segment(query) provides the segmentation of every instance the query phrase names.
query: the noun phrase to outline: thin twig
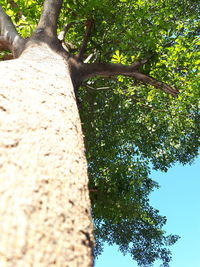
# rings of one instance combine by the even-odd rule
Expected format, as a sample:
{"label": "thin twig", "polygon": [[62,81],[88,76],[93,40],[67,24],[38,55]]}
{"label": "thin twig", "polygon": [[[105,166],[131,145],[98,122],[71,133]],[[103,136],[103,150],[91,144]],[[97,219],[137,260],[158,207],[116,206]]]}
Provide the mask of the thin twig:
{"label": "thin twig", "polygon": [[107,90],[112,88],[109,87],[103,87],[95,88],[91,86],[87,85],[89,84],[84,84],[88,89],[95,90],[95,91],[102,90]]}
{"label": "thin twig", "polygon": [[82,61],[83,59],[83,57],[87,47],[87,43],[88,43],[92,28],[92,27],[94,23],[93,19],[87,19],[86,24],[86,29],[83,41],[78,54],[77,57],[78,59]]}
{"label": "thin twig", "polygon": [[63,27],[63,28],[61,32],[59,33],[58,38],[61,42],[63,42],[65,38],[66,34],[70,28],[74,23],[75,22],[71,22],[67,24]]}
{"label": "thin twig", "polygon": [[93,53],[89,55],[84,61],[84,63],[88,63],[90,60],[94,55]]}

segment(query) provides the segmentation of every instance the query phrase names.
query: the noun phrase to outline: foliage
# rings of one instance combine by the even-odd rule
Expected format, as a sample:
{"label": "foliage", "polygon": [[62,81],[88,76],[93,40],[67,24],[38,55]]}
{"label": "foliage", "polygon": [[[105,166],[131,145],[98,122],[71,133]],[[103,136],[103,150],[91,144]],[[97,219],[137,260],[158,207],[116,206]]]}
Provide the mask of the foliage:
{"label": "foliage", "polygon": [[[73,23],[66,36],[66,42],[72,43],[75,51],[80,47],[84,34],[84,24],[89,17],[95,21],[92,31],[92,35],[87,49],[88,55],[93,53],[90,62],[108,62],[130,64],[138,59],[149,58],[148,62],[141,67],[143,72],[178,88],[180,92],[176,99],[152,87],[135,82],[131,79],[121,76],[103,79],[96,78],[88,81],[79,89],[80,114],[82,119],[85,138],[89,171],[91,196],[97,241],[96,254],[100,253],[104,241],[118,244],[120,249],[124,253],[130,253],[140,266],[151,266],[156,259],[161,259],[164,266],[168,266],[170,259],[170,253],[166,247],[176,242],[178,237],[173,235],[166,237],[162,229],[167,219],[159,215],[157,210],[151,207],[149,203],[149,194],[158,186],[150,177],[150,167],[164,171],[177,162],[184,164],[189,163],[197,156],[200,139],[199,114],[199,70],[199,44],[199,15],[200,5],[198,1],[173,0],[169,1],[160,0],[156,1],[152,0],[67,0],[64,4],[60,17],[59,26],[59,32],[66,23]],[[40,15],[43,1],[31,0],[27,1],[23,0],[16,1],[17,6],[13,7],[13,1],[3,1],[2,6],[12,18],[23,37],[28,37],[33,32]]]}

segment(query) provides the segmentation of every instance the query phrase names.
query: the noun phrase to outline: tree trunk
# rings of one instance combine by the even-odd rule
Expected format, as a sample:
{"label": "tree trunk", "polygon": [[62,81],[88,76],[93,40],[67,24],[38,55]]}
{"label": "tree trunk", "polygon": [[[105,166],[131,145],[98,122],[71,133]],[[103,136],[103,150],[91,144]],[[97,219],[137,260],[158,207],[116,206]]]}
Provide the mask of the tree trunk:
{"label": "tree trunk", "polygon": [[93,266],[92,253],[92,227],[90,213],[90,205],[87,186],[87,168],[84,150],[83,138],[79,116],[68,66],[62,57],[45,46],[32,46],[25,50],[19,59],[4,62],[0,62],[0,125],[1,129],[0,136],[0,247],[0,267],[30,267],[57,266],[62,267],[67,266],[71,267],[80,266]]}

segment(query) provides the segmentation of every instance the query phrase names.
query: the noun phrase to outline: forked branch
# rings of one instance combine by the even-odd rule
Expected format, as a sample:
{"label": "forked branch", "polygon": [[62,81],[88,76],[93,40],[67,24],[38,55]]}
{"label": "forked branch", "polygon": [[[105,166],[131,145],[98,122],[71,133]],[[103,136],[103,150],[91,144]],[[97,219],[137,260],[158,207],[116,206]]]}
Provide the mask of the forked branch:
{"label": "forked branch", "polygon": [[138,71],[137,69],[140,65],[146,63],[142,61],[140,62],[135,62],[133,65],[129,66],[119,64],[99,63],[86,64],[82,64],[82,72],[81,70],[83,80],[96,76],[110,77],[111,76],[121,75],[125,76],[132,77],[136,80],[142,82],[142,83],[151,85],[156,88],[161,90],[176,97],[179,91],[171,86],[165,83],[159,81],[154,78],[142,73],[142,72]]}

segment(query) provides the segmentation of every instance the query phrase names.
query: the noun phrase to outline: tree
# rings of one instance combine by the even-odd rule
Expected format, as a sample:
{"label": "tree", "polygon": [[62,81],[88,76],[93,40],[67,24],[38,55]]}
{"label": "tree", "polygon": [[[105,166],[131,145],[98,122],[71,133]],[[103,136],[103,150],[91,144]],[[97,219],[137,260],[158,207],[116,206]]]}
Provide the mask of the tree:
{"label": "tree", "polygon": [[[2,59],[17,58],[13,61],[5,61],[0,63],[1,77],[2,147],[3,162],[1,184],[2,191],[1,232],[5,233],[0,244],[0,253],[4,266],[40,265],[45,266],[91,266],[93,242],[83,141],[77,105],[83,126],[89,174],[89,187],[95,231],[96,243],[95,254],[101,253],[103,241],[118,244],[123,253],[129,252],[140,266],[149,266],[157,259],[161,259],[166,267],[170,259],[170,253],[166,246],[175,243],[178,237],[174,235],[166,236],[162,228],[167,220],[149,205],[148,195],[158,186],[150,177],[150,166],[165,171],[177,161],[184,164],[192,161],[198,152],[199,140],[198,79],[198,16],[199,4],[192,1],[131,1],[85,0],[74,1],[49,0],[43,1],[3,1],[0,7],[0,24],[1,28],[0,45]],[[4,51],[12,51],[12,55]],[[6,13],[12,18],[12,22]]]}

